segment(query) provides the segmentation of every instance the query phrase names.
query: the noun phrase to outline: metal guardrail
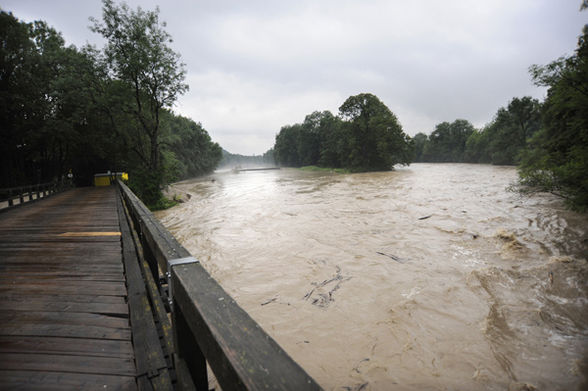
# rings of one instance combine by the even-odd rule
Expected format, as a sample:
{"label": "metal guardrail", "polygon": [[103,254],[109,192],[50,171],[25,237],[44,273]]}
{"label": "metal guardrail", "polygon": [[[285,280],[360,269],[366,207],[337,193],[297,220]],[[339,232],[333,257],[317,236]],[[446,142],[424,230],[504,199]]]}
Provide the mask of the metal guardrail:
{"label": "metal guardrail", "polygon": [[[0,203],[7,202],[9,208],[14,206],[21,205],[27,202],[35,201],[49,196],[72,186],[71,185],[63,182],[51,182],[47,183],[25,186],[0,189]],[[14,203],[18,200],[17,204]]]}
{"label": "metal guardrail", "polygon": [[172,357],[177,378],[176,388],[208,390],[207,362],[223,390],[321,390],[320,386],[239,306],[177,240],[160,223],[126,185],[117,181],[124,202],[138,234],[143,255],[151,273],[149,280],[156,282],[172,314],[173,347],[167,342]]}

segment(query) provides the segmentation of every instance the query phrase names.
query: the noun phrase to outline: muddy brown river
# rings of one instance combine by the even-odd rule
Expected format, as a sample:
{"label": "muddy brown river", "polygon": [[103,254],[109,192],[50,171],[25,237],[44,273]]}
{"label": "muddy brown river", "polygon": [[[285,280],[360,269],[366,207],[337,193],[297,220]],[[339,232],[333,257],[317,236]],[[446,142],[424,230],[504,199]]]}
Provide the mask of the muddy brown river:
{"label": "muddy brown river", "polygon": [[175,191],[191,194],[190,201],[156,215],[255,320],[326,390],[582,390],[588,388],[588,216],[567,211],[556,197],[546,194],[523,196],[506,189],[517,177],[515,168],[460,164],[415,164],[392,172],[342,174],[285,169],[273,171],[227,172],[175,184]]}

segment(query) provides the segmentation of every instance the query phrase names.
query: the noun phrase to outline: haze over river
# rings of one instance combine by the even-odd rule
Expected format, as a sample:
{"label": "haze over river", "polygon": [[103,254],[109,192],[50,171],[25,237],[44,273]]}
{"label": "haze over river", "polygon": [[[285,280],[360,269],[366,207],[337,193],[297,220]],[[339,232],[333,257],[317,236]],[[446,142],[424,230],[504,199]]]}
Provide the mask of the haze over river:
{"label": "haze over river", "polygon": [[588,216],[567,211],[556,197],[546,194],[523,196],[506,189],[517,177],[515,168],[464,164],[415,164],[390,172],[343,174],[288,169],[237,173],[227,172],[175,184],[176,190],[192,195],[190,201],[156,215],[238,303],[326,390],[523,390],[526,384],[540,390],[564,390],[587,389],[588,363]]}

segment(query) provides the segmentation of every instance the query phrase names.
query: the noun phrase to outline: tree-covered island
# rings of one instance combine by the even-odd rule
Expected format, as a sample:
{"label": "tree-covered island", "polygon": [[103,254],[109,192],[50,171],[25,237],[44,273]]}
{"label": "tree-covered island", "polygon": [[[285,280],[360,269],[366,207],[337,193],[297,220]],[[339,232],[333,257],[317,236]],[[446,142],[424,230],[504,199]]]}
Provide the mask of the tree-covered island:
{"label": "tree-covered island", "polygon": [[307,115],[303,123],[283,127],[278,134],[273,148],[276,162],[283,165],[296,167],[314,165],[336,168],[345,168],[353,171],[390,170],[396,164],[410,164],[413,153],[410,137],[405,134],[396,116],[373,94],[364,93],[349,97],[339,108],[339,116],[335,117],[330,111],[317,112]]}

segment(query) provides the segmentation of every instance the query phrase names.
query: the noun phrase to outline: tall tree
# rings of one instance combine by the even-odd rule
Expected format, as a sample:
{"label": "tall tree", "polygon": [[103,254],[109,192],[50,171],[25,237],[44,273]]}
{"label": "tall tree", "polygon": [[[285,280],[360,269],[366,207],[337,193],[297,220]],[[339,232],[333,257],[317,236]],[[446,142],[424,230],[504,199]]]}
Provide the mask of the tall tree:
{"label": "tall tree", "polygon": [[166,24],[159,21],[159,9],[152,11],[144,11],[140,7],[135,10],[130,9],[125,3],[117,5],[111,0],[103,0],[103,13],[102,22],[92,18],[93,23],[92,30],[102,35],[106,40],[105,53],[108,67],[113,75],[132,91],[132,99],[124,109],[135,117],[137,123],[148,142],[148,151],[144,152],[139,149],[135,151],[144,162],[148,171],[147,176],[153,176],[152,180],[161,184],[160,150],[161,114],[164,109],[171,108],[179,96],[188,90],[188,85],[184,83],[185,73],[184,66],[180,61],[180,56],[170,48],[171,37],[164,29]]}
{"label": "tall tree", "polygon": [[412,157],[412,145],[409,138],[403,131],[401,126],[396,117],[385,104],[380,101],[374,94],[364,93],[348,98],[339,108],[340,116],[347,121],[346,125],[350,130],[350,140],[351,150],[347,160],[351,169],[358,170],[389,170],[396,164],[409,164]]}

